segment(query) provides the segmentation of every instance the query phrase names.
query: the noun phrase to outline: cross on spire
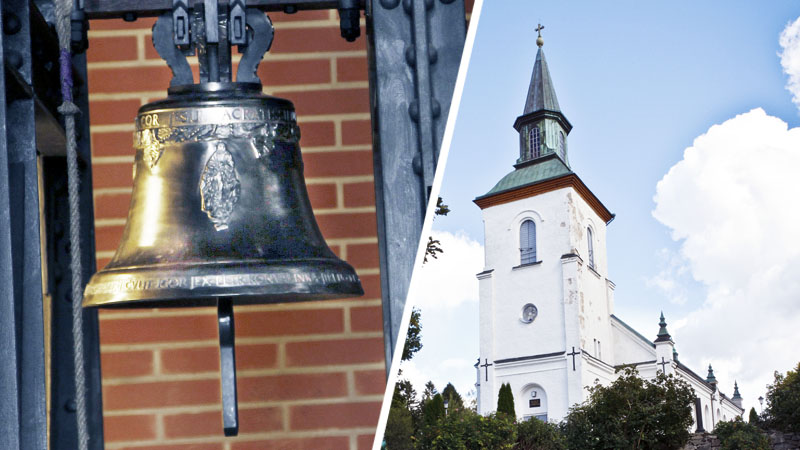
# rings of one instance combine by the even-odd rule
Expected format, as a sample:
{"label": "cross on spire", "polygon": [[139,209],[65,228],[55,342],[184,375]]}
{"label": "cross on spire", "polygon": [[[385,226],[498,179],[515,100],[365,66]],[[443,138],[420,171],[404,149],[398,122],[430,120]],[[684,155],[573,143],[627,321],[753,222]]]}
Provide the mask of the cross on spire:
{"label": "cross on spire", "polygon": [[535,30],[538,34],[538,36],[536,42],[538,47],[542,47],[543,45],[543,39],[541,35],[541,29],[542,31],[545,27],[539,23],[535,29]]}

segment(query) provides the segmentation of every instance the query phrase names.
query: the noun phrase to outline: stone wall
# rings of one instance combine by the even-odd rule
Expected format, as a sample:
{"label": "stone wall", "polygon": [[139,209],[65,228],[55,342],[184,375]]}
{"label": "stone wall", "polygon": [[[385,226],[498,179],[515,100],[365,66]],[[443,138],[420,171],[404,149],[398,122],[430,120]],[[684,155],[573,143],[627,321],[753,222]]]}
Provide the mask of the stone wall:
{"label": "stone wall", "polygon": [[795,450],[800,449],[800,433],[782,433],[777,431],[773,431],[768,434],[773,450]]}
{"label": "stone wall", "polygon": [[[768,436],[773,450],[796,450],[800,449],[800,433],[784,433],[777,431],[771,431]],[[716,435],[705,433],[696,433],[691,435],[689,442],[682,450],[716,450],[720,449],[720,442]]]}

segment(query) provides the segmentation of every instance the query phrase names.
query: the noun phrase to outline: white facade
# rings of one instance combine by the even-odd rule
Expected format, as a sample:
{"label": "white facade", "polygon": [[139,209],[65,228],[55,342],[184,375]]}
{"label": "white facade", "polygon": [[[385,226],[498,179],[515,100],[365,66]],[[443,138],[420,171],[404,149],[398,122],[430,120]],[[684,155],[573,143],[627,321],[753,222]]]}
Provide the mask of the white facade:
{"label": "white facade", "polygon": [[[671,340],[654,343],[626,325],[614,315],[614,284],[607,277],[606,224],[584,196],[573,187],[564,187],[529,197],[484,208],[485,240],[485,269],[478,275],[480,304],[480,361],[477,365],[478,411],[484,415],[495,410],[501,384],[509,383],[514,394],[518,419],[537,418],[557,422],[564,418],[571,406],[586,400],[588,392],[585,388],[597,383],[609,384],[616,378],[615,366],[634,363],[643,378],[654,378],[659,370],[680,376],[691,384],[700,400],[704,427],[708,431],[721,420],[729,420],[743,411],[718,391],[714,392],[706,381],[673,359],[674,345]],[[525,220],[533,220],[536,228],[536,263],[520,265],[520,231]],[[539,313],[531,323],[524,321],[523,308],[529,303],[534,305]],[[593,267],[589,263],[589,228],[593,239]]]}

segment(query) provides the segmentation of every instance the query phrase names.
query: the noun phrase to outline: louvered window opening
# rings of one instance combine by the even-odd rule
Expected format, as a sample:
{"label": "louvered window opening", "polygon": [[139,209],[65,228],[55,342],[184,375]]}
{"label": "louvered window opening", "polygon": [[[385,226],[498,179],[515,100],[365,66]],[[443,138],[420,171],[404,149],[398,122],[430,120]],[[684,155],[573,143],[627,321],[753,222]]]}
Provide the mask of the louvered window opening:
{"label": "louvered window opening", "polygon": [[522,223],[520,230],[520,250],[521,256],[520,263],[521,265],[535,263],[536,261],[536,231],[534,222],[531,220],[527,220]]}
{"label": "louvered window opening", "polygon": [[536,158],[540,156],[541,142],[540,130],[538,127],[534,126],[531,130],[529,138],[530,140],[530,150],[532,158]]}
{"label": "louvered window opening", "polygon": [[559,153],[563,160],[564,159],[566,154],[566,143],[565,136],[564,132],[559,132]]}

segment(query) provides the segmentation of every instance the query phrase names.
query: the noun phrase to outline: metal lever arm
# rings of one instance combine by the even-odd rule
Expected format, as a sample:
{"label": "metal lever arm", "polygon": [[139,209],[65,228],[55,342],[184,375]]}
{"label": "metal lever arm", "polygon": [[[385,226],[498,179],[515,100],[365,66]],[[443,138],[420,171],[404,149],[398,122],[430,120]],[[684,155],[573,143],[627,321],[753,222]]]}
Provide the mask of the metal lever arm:
{"label": "metal lever arm", "polygon": [[235,339],[233,306],[231,297],[223,297],[218,300],[218,317],[220,348],[220,360],[223,415],[224,436],[238,436],[238,408],[236,374],[235,355]]}

